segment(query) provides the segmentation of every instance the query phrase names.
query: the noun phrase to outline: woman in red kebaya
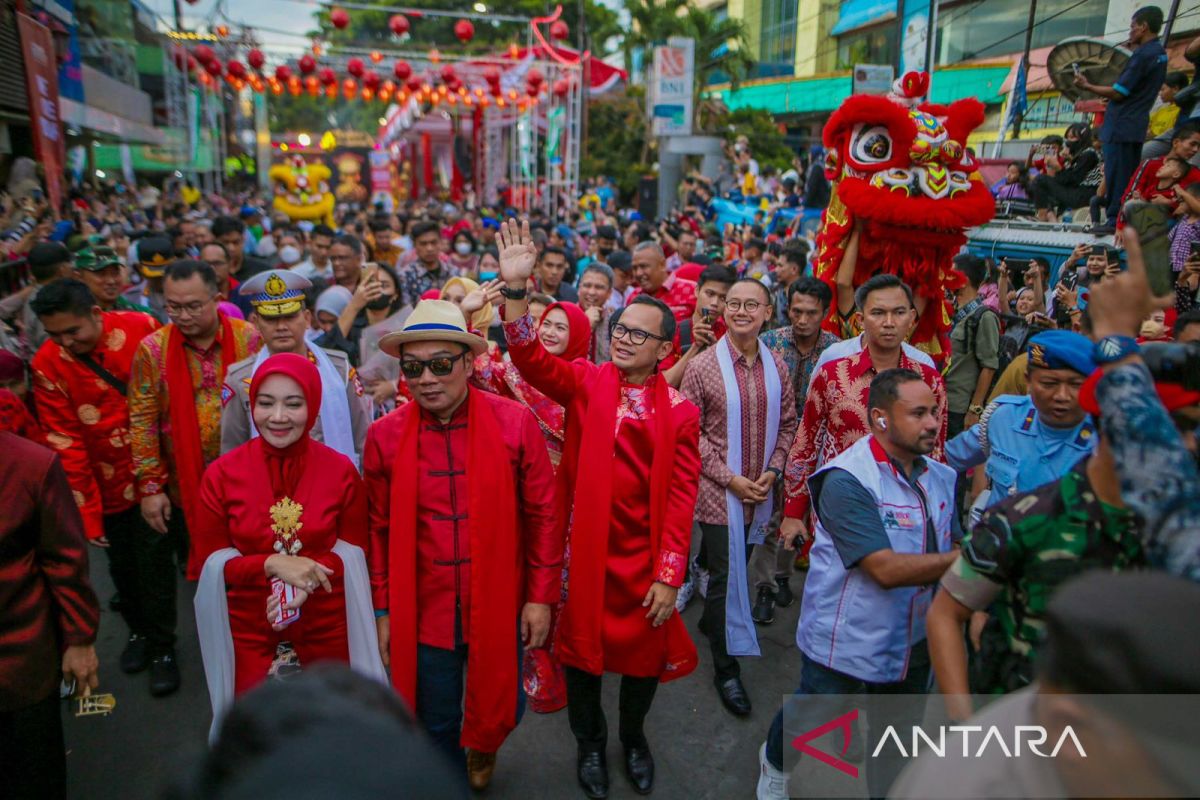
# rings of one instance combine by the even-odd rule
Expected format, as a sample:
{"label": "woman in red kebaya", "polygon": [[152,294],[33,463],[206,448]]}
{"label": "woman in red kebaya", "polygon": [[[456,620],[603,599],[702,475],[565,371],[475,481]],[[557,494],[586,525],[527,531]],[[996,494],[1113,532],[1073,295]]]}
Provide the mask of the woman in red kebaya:
{"label": "woman in red kebaya", "polygon": [[[206,469],[200,492],[199,524],[192,533],[195,550],[204,567],[196,598],[197,622],[216,721],[225,702],[266,679],[281,643],[289,643],[302,666],[321,660],[340,660],[382,679],[363,550],[366,543],[366,500],[363,482],[352,463],[341,454],[309,437],[320,408],[321,379],[312,362],[295,354],[278,354],[267,359],[255,374],[249,390],[252,415],[260,436],[225,454]],[[276,598],[285,585],[295,592],[282,607]]]}

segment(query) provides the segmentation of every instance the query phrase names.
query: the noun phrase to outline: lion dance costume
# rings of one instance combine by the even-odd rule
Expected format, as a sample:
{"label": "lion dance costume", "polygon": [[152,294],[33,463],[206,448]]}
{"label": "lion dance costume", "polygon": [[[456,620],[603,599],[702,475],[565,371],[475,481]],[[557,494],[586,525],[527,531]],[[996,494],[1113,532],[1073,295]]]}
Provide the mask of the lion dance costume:
{"label": "lion dance costume", "polygon": [[276,186],[273,207],[295,221],[306,220],[315,223],[323,223],[330,226],[334,224],[333,214],[335,199],[329,187],[331,172],[327,166],[319,162],[309,163],[298,153],[285,162],[273,165],[267,173]]}
{"label": "lion dance costume", "polygon": [[[930,87],[928,73],[908,73],[894,83],[891,96],[852,95],[833,113],[822,134],[827,153],[825,171],[834,188],[817,239],[815,274],[833,288],[847,243],[857,223],[863,224],[853,281],[855,288],[882,271],[900,276],[926,304],[910,341],[940,361],[948,357],[951,308],[945,293],[962,285],[962,276],[951,269],[952,259],[966,241],[965,229],[991,220],[995,202],[977,170],[978,164],[965,148],[968,135],[984,121],[984,105],[972,97],[944,106],[921,101]],[[826,326],[844,334],[834,308]]]}

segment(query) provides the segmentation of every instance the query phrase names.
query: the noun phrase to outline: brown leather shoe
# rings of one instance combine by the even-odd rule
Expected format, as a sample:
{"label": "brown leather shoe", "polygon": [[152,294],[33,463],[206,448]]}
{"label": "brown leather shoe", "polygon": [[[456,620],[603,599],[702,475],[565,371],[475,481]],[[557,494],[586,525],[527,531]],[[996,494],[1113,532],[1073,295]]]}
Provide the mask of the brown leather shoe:
{"label": "brown leather shoe", "polygon": [[484,791],[490,783],[496,764],[496,754],[473,750],[468,750],[466,755],[467,759],[467,774],[470,787],[476,791]]}

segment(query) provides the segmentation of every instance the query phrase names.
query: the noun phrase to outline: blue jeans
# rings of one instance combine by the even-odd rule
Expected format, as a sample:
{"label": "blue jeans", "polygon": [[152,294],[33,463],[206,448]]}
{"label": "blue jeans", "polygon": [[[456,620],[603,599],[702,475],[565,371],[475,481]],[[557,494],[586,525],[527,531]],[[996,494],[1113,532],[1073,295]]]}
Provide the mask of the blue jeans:
{"label": "blue jeans", "polygon": [[[931,665],[926,641],[922,641],[912,647],[906,678],[892,683],[869,683],[821,665],[802,654],[800,685],[795,695],[867,694],[866,713],[870,725],[865,752],[869,754],[874,751],[878,739],[889,724],[906,727],[920,721],[924,702],[914,702],[909,719],[901,719],[894,713],[882,714],[878,706],[873,706],[870,695],[927,694],[930,685]],[[893,761],[882,758],[867,758],[866,768],[868,787],[871,797],[885,797],[888,789],[904,766],[903,758]],[[784,713],[782,708],[774,718],[767,738],[766,757],[774,768],[783,770],[783,739]],[[812,720],[811,728],[829,720],[823,718]]]}
{"label": "blue jeans", "polygon": [[[459,769],[459,774],[465,775],[466,765],[465,753],[460,743],[461,735],[468,649],[466,645],[459,645],[453,650],[418,644],[417,661],[416,716],[437,747],[444,752]],[[519,644],[518,653],[516,720],[520,722],[525,708],[525,696],[520,682],[521,674],[520,665],[523,651]]]}

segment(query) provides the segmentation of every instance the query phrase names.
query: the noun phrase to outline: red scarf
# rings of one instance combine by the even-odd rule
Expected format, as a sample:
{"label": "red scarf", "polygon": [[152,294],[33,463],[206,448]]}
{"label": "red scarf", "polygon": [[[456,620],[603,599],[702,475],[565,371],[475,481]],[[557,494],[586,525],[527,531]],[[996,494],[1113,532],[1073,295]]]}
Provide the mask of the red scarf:
{"label": "red scarf", "polygon": [[[468,446],[466,472],[470,478],[467,510],[472,567],[466,692],[461,745],[484,752],[496,752],[516,724],[518,680],[517,626],[523,585],[524,567],[516,500],[516,482],[507,458],[495,460],[496,445],[505,441],[499,424],[484,394],[474,387],[468,389]],[[406,405],[408,416],[393,468],[390,502],[389,547],[389,602],[391,626],[390,660],[393,685],[413,709],[416,705],[418,607],[417,586],[417,539],[418,443],[421,414],[415,403]]]}
{"label": "red scarf", "polygon": [[[604,672],[602,628],[612,496],[612,465],[615,449],[617,410],[621,393],[621,372],[611,363],[605,363],[588,392],[590,397],[583,426],[572,424],[573,418],[568,414],[566,443],[561,474],[574,473],[564,480],[574,485],[570,546],[571,555],[568,573],[568,601],[564,604],[556,645],[560,652],[592,675]],[[650,479],[652,569],[658,558],[668,490],[674,467],[676,430],[671,418],[671,404],[666,379],[653,375],[651,390],[655,444]],[[663,683],[689,674],[697,665],[697,652],[678,613],[673,613],[667,622],[667,649],[665,669],[660,678]]]}
{"label": "red scarf", "polygon": [[[169,399],[169,417],[174,454],[174,466],[185,520],[190,530],[194,528],[194,515],[199,499],[198,495],[205,464],[195,400],[195,392],[184,346],[184,337],[177,327],[172,325],[167,336],[165,372],[166,383]],[[225,314],[219,314],[220,330],[218,339],[221,350],[221,367],[218,372],[217,381],[223,384],[226,370],[236,359],[236,339],[230,319]],[[189,578],[194,573],[198,578],[200,565],[195,563],[194,552],[189,562]]]}

